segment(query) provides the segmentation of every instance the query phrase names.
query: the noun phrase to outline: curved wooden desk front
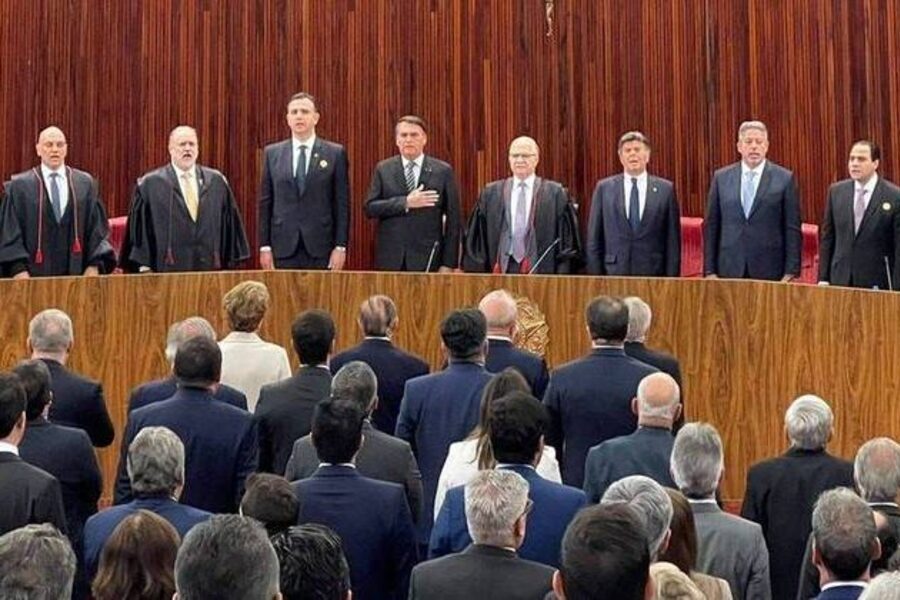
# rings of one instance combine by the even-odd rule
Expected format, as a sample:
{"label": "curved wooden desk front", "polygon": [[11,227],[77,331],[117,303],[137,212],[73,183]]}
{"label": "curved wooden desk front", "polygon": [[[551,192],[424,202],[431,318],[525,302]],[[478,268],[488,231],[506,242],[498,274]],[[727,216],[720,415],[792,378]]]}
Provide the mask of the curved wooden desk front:
{"label": "curved wooden desk front", "polygon": [[[782,416],[789,402],[800,393],[817,393],[830,401],[837,419],[832,451],[850,459],[861,442],[876,435],[900,436],[898,385],[900,378],[900,344],[896,343],[900,311],[900,294],[751,281],[570,277],[514,277],[377,273],[251,272],[204,274],[121,276],[0,282],[4,310],[0,316],[3,368],[9,368],[24,356],[29,318],[43,308],[58,307],[72,315],[76,338],[70,364],[75,369],[102,381],[118,435],[124,429],[128,391],[137,384],[167,374],[163,351],[167,329],[173,321],[193,315],[205,316],[223,336],[228,327],[220,305],[223,294],[240,280],[259,279],[269,286],[273,304],[260,332],[266,338],[290,348],[290,322],[299,311],[317,306],[330,310],[338,324],[338,350],[354,344],[358,337],[356,319],[359,303],[373,293],[386,293],[396,300],[400,316],[397,343],[425,357],[435,368],[440,362],[438,323],[450,308],[475,305],[485,292],[502,286],[535,302],[546,316],[549,333],[548,361],[553,367],[584,354],[590,346],[582,318],[586,301],[597,294],[638,295],[648,301],[655,311],[649,344],[674,352],[682,363],[688,419],[712,422],[722,433],[727,453],[724,498],[741,499],[748,465],[784,450]],[[107,492],[111,489],[119,449],[118,441],[100,454]]]}

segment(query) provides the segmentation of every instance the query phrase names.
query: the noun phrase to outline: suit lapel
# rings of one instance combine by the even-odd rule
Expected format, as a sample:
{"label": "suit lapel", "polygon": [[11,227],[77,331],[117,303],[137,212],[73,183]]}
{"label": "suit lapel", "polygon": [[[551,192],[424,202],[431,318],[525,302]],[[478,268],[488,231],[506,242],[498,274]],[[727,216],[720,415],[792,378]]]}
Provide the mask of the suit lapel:
{"label": "suit lapel", "polygon": [[325,168],[320,166],[322,162],[327,162],[323,144],[318,136],[314,143],[309,156],[309,162],[307,166],[304,188],[304,196],[319,176],[319,171]]}
{"label": "suit lapel", "polygon": [[405,176],[402,157],[399,154],[389,165],[390,174],[393,177],[398,188],[408,192]]}
{"label": "suit lapel", "polygon": [[766,161],[758,186],[757,186],[752,206],[748,216],[748,220],[753,216],[761,202],[759,201],[764,198],[772,179],[771,169],[769,161]]}
{"label": "suit lapel", "polygon": [[613,199],[614,211],[620,222],[618,227],[622,230],[626,230],[632,235],[631,227],[626,215],[625,208],[624,179],[624,175],[617,175],[614,180],[614,190]]}
{"label": "suit lapel", "polygon": [[660,205],[659,194],[659,186],[654,177],[648,175],[644,211],[641,217],[637,235],[643,235],[649,223],[653,221],[656,213],[659,209]]}
{"label": "suit lapel", "polygon": [[173,166],[169,163],[165,168],[165,173],[168,180],[178,198],[182,200],[182,205],[184,201],[179,182]]}
{"label": "suit lapel", "polygon": [[[418,180],[418,185],[422,187],[422,189],[429,189],[429,186],[432,174],[432,167],[427,155],[423,155],[422,165],[420,170],[420,174]],[[404,185],[405,183],[405,176],[404,178]]]}
{"label": "suit lapel", "polygon": [[[884,200],[882,196],[884,188],[883,183],[883,179],[879,177],[869,202],[863,216],[859,229],[857,233],[857,237],[862,234],[867,225],[876,220]],[[853,203],[855,200],[855,184],[851,189],[851,200],[849,204],[851,216],[851,224],[853,221]]]}
{"label": "suit lapel", "polygon": [[276,160],[277,161],[276,166],[277,171],[281,173],[281,177],[290,181],[294,182],[293,161],[293,148],[294,142],[293,138],[291,138],[284,143],[283,146],[279,151]]}

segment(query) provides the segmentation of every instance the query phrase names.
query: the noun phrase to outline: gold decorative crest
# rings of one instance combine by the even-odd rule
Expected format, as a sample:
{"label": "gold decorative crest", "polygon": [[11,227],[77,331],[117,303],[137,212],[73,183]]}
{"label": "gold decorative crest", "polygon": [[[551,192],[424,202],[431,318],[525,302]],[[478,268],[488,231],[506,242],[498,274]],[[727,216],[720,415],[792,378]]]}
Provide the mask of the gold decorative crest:
{"label": "gold decorative crest", "polygon": [[527,297],[514,295],[518,311],[518,331],[515,342],[516,346],[542,356],[546,354],[550,342],[549,335],[549,328],[544,314],[536,303]]}

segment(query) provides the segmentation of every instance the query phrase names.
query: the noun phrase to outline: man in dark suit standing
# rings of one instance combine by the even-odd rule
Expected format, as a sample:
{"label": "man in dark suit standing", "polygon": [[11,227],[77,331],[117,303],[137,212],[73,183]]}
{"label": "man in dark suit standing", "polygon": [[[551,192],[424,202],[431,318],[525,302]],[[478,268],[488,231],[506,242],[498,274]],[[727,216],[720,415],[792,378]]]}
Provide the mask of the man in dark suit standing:
{"label": "man in dark suit standing", "polygon": [[673,183],[660,177],[649,175],[647,169],[651,151],[650,142],[642,132],[632,131],[622,135],[618,143],[618,154],[625,174],[611,176],[598,182],[593,195],[587,234],[587,260],[589,273],[597,275],[632,275],[676,277],[680,275],[681,253],[680,211]]}
{"label": "man in dark suit standing", "polygon": [[717,170],[710,184],[707,210],[704,223],[704,275],[711,277],[744,278],[789,281],[800,275],[802,242],[800,209],[796,180],[792,172],[766,159],[769,145],[767,127],[760,120],[741,123],[738,133],[737,149],[742,157],[742,161]]}
{"label": "man in dark suit standing", "polygon": [[862,140],[852,146],[848,163],[850,178],[834,184],[829,189],[821,231],[819,283],[864,288],[896,289],[900,267],[900,188],[877,174],[881,153],[880,148],[872,141]]}
{"label": "man in dark suit standing", "polygon": [[266,146],[258,209],[259,219],[260,264],[263,269],[288,268],[341,270],[345,264],[350,225],[350,192],[347,155],[343,146],[317,137],[315,129],[320,117],[316,101],[312,95],[302,92],[293,95],[287,105],[286,121],[292,132],[292,138]]}
{"label": "man in dark suit standing", "polygon": [[292,484],[300,504],[299,524],[311,522],[328,526],[340,536],[350,568],[351,588],[359,598],[375,600],[399,600],[407,595],[409,575],[416,558],[414,528],[403,488],[396,484],[365,478],[357,470],[353,462],[362,442],[363,411],[353,402],[325,400],[317,404],[313,422],[312,437],[321,465],[312,477]]}
{"label": "man in dark suit standing", "polygon": [[319,401],[328,397],[331,392],[332,377],[328,365],[328,358],[334,348],[335,326],[330,313],[312,308],[298,315],[292,326],[293,345],[301,366],[296,374],[287,379],[261,387],[254,418],[259,428],[259,470],[280,475],[284,473],[295,442],[310,432],[314,408]]}
{"label": "man in dark suit standing", "polygon": [[628,325],[627,306],[619,299],[600,295],[589,303],[585,311],[585,319],[592,342],[592,352],[588,356],[566,364],[552,372],[544,400],[550,415],[548,442],[556,448],[562,469],[563,482],[579,488],[583,486],[585,460],[589,449],[605,440],[632,433],[638,424],[631,407],[640,381],[657,369],[628,356],[623,348]]}
{"label": "man in dark suit standing", "polygon": [[41,359],[50,370],[54,401],[50,407],[49,420],[55,423],[81,429],[87,433],[95,447],[106,447],[112,443],[115,433],[106,405],[101,384],[70,371],[65,366],[74,341],[72,322],[67,314],[57,309],[47,309],[37,315],[30,321],[28,343],[32,359]]}
{"label": "man in dark suit standing", "polygon": [[375,267],[380,270],[407,271],[437,270],[441,272],[449,272],[458,267],[460,216],[458,185],[451,165],[423,153],[427,140],[427,127],[424,120],[414,115],[400,117],[395,127],[396,144],[401,154],[381,161],[375,168],[365,202],[365,210],[368,217],[378,220],[376,239]]}
{"label": "man in dark suit standing", "polygon": [[406,352],[394,344],[393,337],[399,322],[397,308],[392,299],[383,295],[374,295],[361,303],[358,324],[365,338],[358,345],[335,355],[328,363],[333,374],[351,361],[361,361],[369,365],[376,374],[378,383],[378,403],[371,417],[372,425],[380,431],[393,435],[405,384],[410,379],[429,373],[429,365],[419,357]]}
{"label": "man in dark suit standing", "polygon": [[508,367],[515,367],[527,380],[535,397],[542,398],[548,382],[549,376],[546,363],[542,357],[516,347],[513,343],[517,330],[518,309],[515,300],[507,290],[495,290],[483,297],[479,304],[479,310],[485,315],[487,326],[488,350],[485,368],[492,373],[499,373]]}

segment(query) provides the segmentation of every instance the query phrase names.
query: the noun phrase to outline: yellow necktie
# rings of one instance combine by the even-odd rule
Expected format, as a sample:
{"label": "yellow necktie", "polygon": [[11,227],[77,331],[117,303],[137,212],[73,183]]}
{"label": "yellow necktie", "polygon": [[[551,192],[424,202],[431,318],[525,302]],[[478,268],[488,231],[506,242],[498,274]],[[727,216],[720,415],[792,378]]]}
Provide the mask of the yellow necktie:
{"label": "yellow necktie", "polygon": [[185,203],[192,220],[196,222],[197,218],[199,203],[196,190],[191,181],[191,172],[189,171],[182,174],[184,180],[185,198]]}

